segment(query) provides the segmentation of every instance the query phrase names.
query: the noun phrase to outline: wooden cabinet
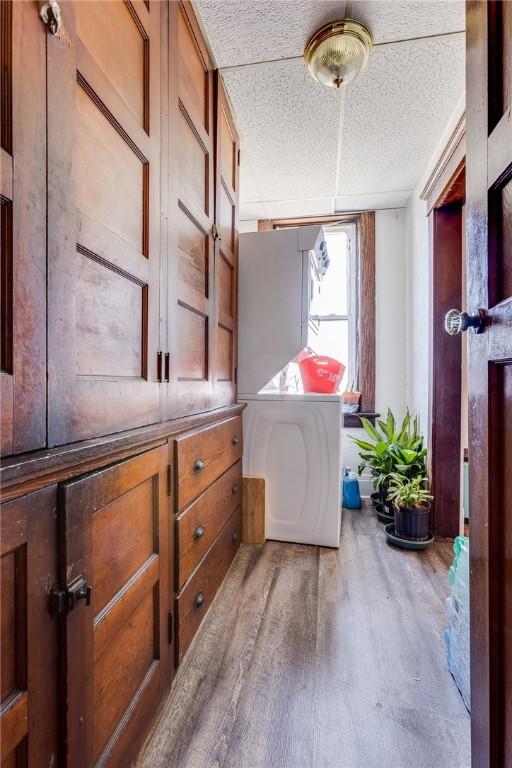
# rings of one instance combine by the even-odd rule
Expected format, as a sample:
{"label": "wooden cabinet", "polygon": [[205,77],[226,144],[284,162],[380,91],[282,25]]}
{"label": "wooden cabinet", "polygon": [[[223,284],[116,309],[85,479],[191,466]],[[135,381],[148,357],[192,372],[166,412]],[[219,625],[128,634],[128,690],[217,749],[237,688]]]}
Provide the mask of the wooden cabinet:
{"label": "wooden cabinet", "polygon": [[58,643],[57,624],[51,617],[49,611],[50,593],[57,580],[57,490],[55,485],[1,505],[1,700],[0,719],[2,768],[25,766],[32,768],[45,768],[58,764]]}
{"label": "wooden cabinet", "polygon": [[214,243],[212,230],[214,222],[214,103],[212,64],[190,3],[172,2],[170,6],[169,78],[169,203],[167,325],[170,382],[166,389],[165,409],[167,417],[206,410],[210,407],[212,395],[212,376],[214,332]]}
{"label": "wooden cabinet", "polygon": [[236,311],[238,255],[238,136],[218,72],[213,72],[209,55],[190,3],[179,1],[170,4],[169,156],[170,160],[167,295],[167,349],[169,353],[169,383],[166,388],[165,417],[179,416],[236,402]]}
{"label": "wooden cabinet", "polygon": [[94,0],[62,4],[63,31],[60,38],[48,34],[48,250],[49,266],[48,299],[49,445],[58,445],[155,422],[160,418],[159,387],[157,380],[157,355],[159,320],[160,200],[160,64],[161,4],[125,3],[118,0],[108,5]]}
{"label": "wooden cabinet", "polygon": [[178,626],[177,649],[177,662],[181,661],[224,578],[241,541],[241,489],[242,419],[238,416],[179,437],[175,440],[176,492],[176,512],[177,588],[176,610]]}
{"label": "wooden cabinet", "polygon": [[241,461],[238,461],[217,480],[197,499],[178,516],[176,522],[176,551],[177,573],[177,590],[183,586],[210,547],[233,512],[239,507],[242,494],[242,470]]}
{"label": "wooden cabinet", "polygon": [[175,442],[175,459],[178,480],[177,499],[178,508],[181,509],[186,505],[207,487],[229,467],[242,456],[242,417],[236,417],[177,438]]}
{"label": "wooden cabinet", "polygon": [[157,707],[171,681],[172,627],[170,613],[172,546],[170,531],[170,503],[167,466],[168,446],[164,445],[95,473],[83,476],[60,486],[60,587],[76,594],[81,587],[84,593],[66,617],[63,653],[67,661],[65,673],[65,764],[74,768],[97,765],[126,766],[137,754]]}
{"label": "wooden cabinet", "polygon": [[[213,413],[190,417],[126,434],[36,453],[32,459],[8,460],[0,470],[3,496],[15,488],[40,486],[37,490],[1,504],[1,686],[2,766],[81,768],[127,766],[136,758],[158,707],[170,688],[176,663],[183,657],[216,593],[241,542],[241,492],[242,406],[233,406]],[[197,480],[192,467],[197,457],[204,457],[204,474]]]}
{"label": "wooden cabinet", "polygon": [[0,179],[1,328],[0,393],[2,405],[0,412],[0,453],[4,456],[44,447],[46,440],[46,79],[45,68],[46,32],[32,3],[0,1],[0,55],[2,78],[0,93]]}
{"label": "wooden cabinet", "polygon": [[1,176],[2,341],[0,382],[2,398],[1,452],[4,456],[98,437],[228,405],[236,401],[239,140],[229,103],[189,1],[155,3],[112,1],[107,8],[101,0],[77,0],[61,5],[62,27],[58,36],[48,32],[33,4],[0,0],[2,65]]}
{"label": "wooden cabinet", "polygon": [[[2,508],[2,639],[1,682],[2,768],[14,766],[69,768],[130,765],[172,680],[176,653],[175,579],[179,577],[183,655],[240,543],[241,407],[225,407],[236,401],[236,311],[238,224],[238,138],[228,101],[189,2],[72,0],[60,4],[63,25],[55,36],[39,17],[39,3],[0,1],[0,61],[2,73],[0,134],[1,288],[1,455],[7,457],[0,469]],[[207,597],[199,612],[189,612],[198,589]],[[180,548],[180,566],[174,558],[175,542]],[[178,482],[172,488],[170,463]],[[193,538],[202,525],[205,536]]]}
{"label": "wooden cabinet", "polygon": [[214,402],[216,406],[228,404],[236,400],[237,331],[238,267],[239,208],[238,210],[240,152],[238,135],[228,99],[218,69],[215,73],[215,104],[216,142],[215,165],[215,217],[217,232],[215,243],[215,340]]}
{"label": "wooden cabinet", "polygon": [[222,582],[241,543],[242,527],[241,509],[239,506],[226,523],[209,551],[177,598],[178,640],[178,663],[182,659],[203,619],[210,607],[217,591]]}

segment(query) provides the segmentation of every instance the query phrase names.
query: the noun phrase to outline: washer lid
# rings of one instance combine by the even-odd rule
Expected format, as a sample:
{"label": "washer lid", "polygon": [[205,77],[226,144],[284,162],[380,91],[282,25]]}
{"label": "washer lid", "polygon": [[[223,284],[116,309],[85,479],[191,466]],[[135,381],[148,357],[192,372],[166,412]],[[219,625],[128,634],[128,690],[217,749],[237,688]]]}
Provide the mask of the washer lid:
{"label": "washer lid", "polygon": [[289,393],[277,392],[269,392],[254,394],[239,394],[237,399],[241,402],[258,401],[276,401],[299,402],[307,402],[311,403],[318,402],[333,402],[341,404],[342,400],[342,394],[304,393],[299,394]]}

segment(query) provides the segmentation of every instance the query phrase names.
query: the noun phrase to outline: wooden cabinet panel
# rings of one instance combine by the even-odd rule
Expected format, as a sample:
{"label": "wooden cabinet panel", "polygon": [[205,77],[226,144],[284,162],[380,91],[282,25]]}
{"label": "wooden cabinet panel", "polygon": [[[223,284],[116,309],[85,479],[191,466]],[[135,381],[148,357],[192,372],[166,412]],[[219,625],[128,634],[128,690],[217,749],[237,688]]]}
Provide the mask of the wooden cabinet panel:
{"label": "wooden cabinet panel", "polygon": [[213,542],[228,519],[240,503],[242,496],[242,468],[240,460],[216,481],[189,507],[180,514],[176,521],[176,538],[177,550],[176,554],[178,578],[177,583],[177,590],[181,589]]}
{"label": "wooden cabinet panel", "polygon": [[239,139],[228,99],[224,90],[221,76],[215,71],[215,103],[216,141],[215,170],[215,217],[219,235],[215,245],[215,348],[214,401],[215,405],[223,405],[236,401],[237,304],[238,246],[238,219]]}
{"label": "wooden cabinet panel", "polygon": [[175,452],[178,477],[178,488],[177,507],[180,511],[195,498],[227,469],[242,457],[242,417],[237,417],[178,438],[175,442]]}
{"label": "wooden cabinet panel", "polygon": [[65,632],[66,676],[66,764],[73,767],[94,765],[127,766],[137,754],[158,704],[167,689],[171,678],[169,623],[170,597],[173,588],[170,570],[173,554],[170,532],[170,500],[167,484],[168,446],[163,446],[60,486],[61,509],[60,516],[62,549],[60,581],[63,587],[81,575],[92,589],[90,605],[83,599],[68,613]]}
{"label": "wooden cabinet panel", "polygon": [[48,34],[48,199],[49,445],[58,445],[155,422],[160,419],[160,394],[156,368],[159,322],[160,202],[160,41],[162,4],[126,3],[116,0],[105,13],[105,4],[94,2],[65,3],[62,7],[63,31],[70,44]]}
{"label": "wooden cabinet panel", "polygon": [[242,524],[241,507],[239,507],[230,518],[220,533],[211,549],[186,586],[177,599],[178,635],[178,662],[182,659],[213,600],[217,591],[225,576],[241,542],[242,532]]}
{"label": "wooden cabinet panel", "polygon": [[2,765],[25,766],[40,768],[57,764],[58,754],[57,730],[58,652],[57,622],[51,618],[48,610],[49,594],[57,579],[57,500],[56,485],[1,505],[1,705],[0,722]]}
{"label": "wooden cabinet panel", "polygon": [[76,34],[99,64],[102,70],[106,71],[113,85],[129,107],[140,124],[147,130],[147,121],[146,96],[148,84],[148,67],[149,39],[132,6],[127,3],[110,3],[107,14],[104,1],[88,0],[80,0],[76,5]]}
{"label": "wooden cabinet panel", "polygon": [[0,54],[2,74],[2,86],[0,92],[0,130],[1,306],[0,392],[2,403],[0,425],[0,452],[4,456],[44,447],[46,443],[46,132],[46,73],[45,58],[46,32],[32,4],[0,0]]}
{"label": "wooden cabinet panel", "polygon": [[190,2],[170,3],[169,46],[170,183],[168,188],[170,229],[168,234],[167,307],[167,349],[170,354],[170,381],[166,388],[165,417],[170,418],[203,411],[212,408],[214,323],[214,273],[212,228],[214,221],[214,158],[213,81],[212,64]]}

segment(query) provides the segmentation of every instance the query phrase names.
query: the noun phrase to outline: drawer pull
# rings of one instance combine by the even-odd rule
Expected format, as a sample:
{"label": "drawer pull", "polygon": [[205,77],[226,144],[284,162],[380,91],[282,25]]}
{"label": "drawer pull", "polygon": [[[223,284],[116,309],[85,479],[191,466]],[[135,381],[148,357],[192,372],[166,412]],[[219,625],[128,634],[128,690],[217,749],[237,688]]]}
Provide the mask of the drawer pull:
{"label": "drawer pull", "polygon": [[237,483],[235,482],[232,487],[232,494],[234,495],[238,493],[239,487]]}
{"label": "drawer pull", "polygon": [[203,606],[204,602],[204,594],[200,591],[196,596],[194,602],[194,607],[199,608]]}
{"label": "drawer pull", "polygon": [[200,524],[195,530],[193,536],[194,540],[198,540],[202,538],[204,534],[204,529]]}
{"label": "drawer pull", "polygon": [[238,436],[235,435],[232,439],[232,445],[234,446],[238,445],[240,441]]}
{"label": "drawer pull", "polygon": [[232,541],[233,543],[237,541],[239,537],[238,533],[239,532],[235,530],[232,534]]}
{"label": "drawer pull", "polygon": [[205,464],[203,460],[199,458],[194,462],[193,469],[194,473],[199,473],[205,468]]}

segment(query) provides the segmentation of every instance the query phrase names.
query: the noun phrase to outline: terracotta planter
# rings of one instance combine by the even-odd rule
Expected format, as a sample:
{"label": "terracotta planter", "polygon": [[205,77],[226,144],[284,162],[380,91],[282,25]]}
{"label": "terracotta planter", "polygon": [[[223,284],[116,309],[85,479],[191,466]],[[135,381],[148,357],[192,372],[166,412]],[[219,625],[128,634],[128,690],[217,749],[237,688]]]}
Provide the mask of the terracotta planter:
{"label": "terracotta planter", "polygon": [[397,536],[404,539],[408,539],[412,541],[423,541],[429,539],[430,504],[426,503],[418,507],[399,507],[395,504],[395,531]]}

